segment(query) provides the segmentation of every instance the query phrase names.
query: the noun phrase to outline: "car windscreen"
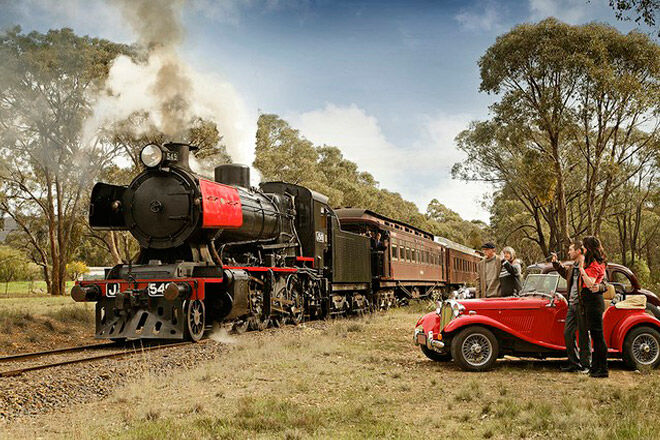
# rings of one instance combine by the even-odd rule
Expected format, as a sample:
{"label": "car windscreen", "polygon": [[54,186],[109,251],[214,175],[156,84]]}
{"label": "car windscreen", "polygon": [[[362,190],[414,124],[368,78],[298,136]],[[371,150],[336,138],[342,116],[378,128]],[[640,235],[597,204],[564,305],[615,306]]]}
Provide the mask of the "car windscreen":
{"label": "car windscreen", "polygon": [[555,274],[529,274],[526,279],[521,293],[530,293],[534,292],[543,293],[551,295],[556,292],[559,279],[559,275]]}

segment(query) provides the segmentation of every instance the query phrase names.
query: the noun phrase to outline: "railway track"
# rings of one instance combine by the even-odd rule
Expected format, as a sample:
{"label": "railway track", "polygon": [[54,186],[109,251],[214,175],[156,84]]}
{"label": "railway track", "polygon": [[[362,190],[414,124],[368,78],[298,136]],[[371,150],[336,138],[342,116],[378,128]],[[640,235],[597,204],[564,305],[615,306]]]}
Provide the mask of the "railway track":
{"label": "railway track", "polygon": [[[137,346],[117,352],[96,355],[73,359],[69,359],[36,365],[32,365],[1,371],[0,372],[0,377],[8,377],[17,376],[27,372],[52,368],[72,364],[90,362],[98,360],[113,358],[118,358],[151,351],[173,347],[192,344],[194,342],[188,341],[174,343],[167,343],[143,346]],[[29,359],[37,359],[50,356],[96,349],[120,347],[118,343],[93,344],[84,346],[65,348],[61,349],[8,356],[0,358],[0,363],[19,362]]]}

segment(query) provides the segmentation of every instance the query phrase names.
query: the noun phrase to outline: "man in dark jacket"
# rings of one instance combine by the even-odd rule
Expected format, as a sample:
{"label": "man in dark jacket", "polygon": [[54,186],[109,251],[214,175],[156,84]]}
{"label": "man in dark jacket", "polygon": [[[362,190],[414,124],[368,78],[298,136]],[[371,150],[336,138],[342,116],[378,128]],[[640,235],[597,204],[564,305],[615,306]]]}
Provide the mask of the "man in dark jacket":
{"label": "man in dark jacket", "polygon": [[[560,369],[565,372],[582,371],[588,371],[590,366],[591,352],[591,346],[584,311],[580,301],[581,279],[578,264],[579,257],[583,254],[583,247],[580,240],[574,240],[570,246],[568,251],[569,257],[573,260],[573,264],[563,265],[558,262],[556,255],[552,255],[552,263],[554,268],[561,276],[567,280],[568,309],[565,323],[564,336],[568,359],[568,364]],[[578,333],[579,343],[579,358],[576,346],[576,329]]]}

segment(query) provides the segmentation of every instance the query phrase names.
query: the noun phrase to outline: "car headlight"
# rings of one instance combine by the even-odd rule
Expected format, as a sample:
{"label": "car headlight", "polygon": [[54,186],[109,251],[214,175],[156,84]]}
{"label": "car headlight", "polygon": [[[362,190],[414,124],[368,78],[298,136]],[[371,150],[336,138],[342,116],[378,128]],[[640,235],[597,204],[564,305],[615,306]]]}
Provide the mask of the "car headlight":
{"label": "car headlight", "polygon": [[451,307],[452,311],[454,317],[458,317],[461,313],[462,314],[465,309],[465,307],[461,304],[456,301],[452,301],[451,303]]}
{"label": "car headlight", "polygon": [[140,155],[140,159],[145,166],[151,168],[156,167],[162,163],[164,155],[162,149],[158,145],[152,144],[148,144],[141,150]]}

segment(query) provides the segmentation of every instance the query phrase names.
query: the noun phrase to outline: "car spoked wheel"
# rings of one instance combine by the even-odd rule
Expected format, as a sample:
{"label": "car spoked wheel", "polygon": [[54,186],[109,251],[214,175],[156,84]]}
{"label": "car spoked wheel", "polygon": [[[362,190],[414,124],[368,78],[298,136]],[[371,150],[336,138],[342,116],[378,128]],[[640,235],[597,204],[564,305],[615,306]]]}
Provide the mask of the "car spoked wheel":
{"label": "car spoked wheel", "polygon": [[187,336],[193,341],[198,341],[203,337],[205,326],[205,308],[203,302],[199,300],[194,300],[185,302],[186,330]]}
{"label": "car spoked wheel", "polygon": [[496,337],[488,328],[479,326],[472,326],[464,329],[453,338],[451,345],[451,356],[462,369],[470,371],[485,371],[491,369],[494,365],[497,359],[499,350],[499,345]]}
{"label": "car spoked wheel", "polygon": [[625,361],[628,366],[635,369],[646,368],[655,368],[660,362],[660,333],[653,328],[645,326],[635,328],[629,332],[624,341],[623,351]]}
{"label": "car spoked wheel", "polygon": [[492,355],[492,346],[489,340],[482,334],[474,334],[466,338],[461,348],[462,350],[463,356],[467,362],[476,367],[479,367],[485,364]]}
{"label": "car spoked wheel", "polygon": [[647,334],[643,334],[636,337],[632,344],[632,353],[635,360],[644,365],[651,365],[658,357],[659,352],[658,349],[658,341],[650,335]]}

